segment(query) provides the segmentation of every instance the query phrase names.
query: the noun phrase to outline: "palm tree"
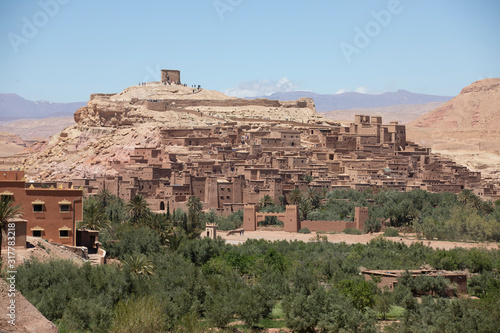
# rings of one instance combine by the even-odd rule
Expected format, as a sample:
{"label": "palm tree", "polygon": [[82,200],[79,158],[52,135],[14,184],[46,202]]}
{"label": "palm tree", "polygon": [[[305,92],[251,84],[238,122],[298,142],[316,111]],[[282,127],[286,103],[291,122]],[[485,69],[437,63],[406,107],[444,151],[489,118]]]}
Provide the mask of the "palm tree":
{"label": "palm tree", "polygon": [[479,211],[482,211],[483,205],[481,199],[477,196],[469,189],[464,189],[457,197],[458,201],[464,205],[465,206],[469,205]]}
{"label": "palm tree", "polygon": [[308,188],[308,189],[305,194],[305,198],[310,202],[313,208],[318,208],[319,206],[319,196],[317,192],[314,188]]}
{"label": "palm tree", "polygon": [[274,201],[273,200],[269,195],[265,195],[264,197],[260,199],[259,204],[259,208],[261,209],[265,207],[274,205]]}
{"label": "palm tree", "polygon": [[326,199],[327,196],[330,191],[328,188],[329,187],[322,187],[321,190],[321,197],[322,199]]}
{"label": "palm tree", "polygon": [[145,218],[149,216],[150,212],[149,205],[143,196],[139,195],[135,195],[127,204],[126,207],[128,211],[131,224],[136,224],[140,222]]}
{"label": "palm tree", "polygon": [[311,176],[313,175],[308,174],[304,174],[302,178],[308,185],[310,183],[315,179]]}
{"label": "palm tree", "polygon": [[85,200],[83,208],[83,220],[80,226],[91,230],[101,230],[105,228],[109,225],[109,220],[102,206],[98,200],[94,197],[90,197]]}
{"label": "palm tree", "polygon": [[0,235],[0,256],[1,254],[1,245],[5,231],[5,227],[7,224],[9,219],[10,219],[21,213],[21,209],[20,205],[13,205],[13,201],[11,200],[0,200],[0,226],[1,230]]}
{"label": "palm tree", "polygon": [[302,192],[297,188],[296,188],[290,192],[289,199],[290,204],[295,205],[299,205],[302,200]]}
{"label": "palm tree", "polygon": [[154,274],[155,265],[153,264],[152,260],[148,259],[146,255],[142,254],[133,254],[126,257],[122,262],[124,266],[129,268],[131,272],[141,276],[149,276]]}
{"label": "palm tree", "polygon": [[111,194],[107,189],[104,189],[98,193],[97,197],[101,203],[103,207],[105,207],[115,199],[116,197]]}

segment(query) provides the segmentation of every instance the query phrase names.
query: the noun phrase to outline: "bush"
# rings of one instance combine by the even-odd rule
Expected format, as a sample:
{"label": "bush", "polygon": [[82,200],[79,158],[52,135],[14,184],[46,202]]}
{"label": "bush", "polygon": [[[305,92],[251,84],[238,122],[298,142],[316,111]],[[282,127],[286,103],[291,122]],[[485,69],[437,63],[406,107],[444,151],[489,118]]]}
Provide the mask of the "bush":
{"label": "bush", "polygon": [[298,232],[304,234],[308,234],[312,232],[306,227],[305,228],[301,228]]}
{"label": "bush", "polygon": [[353,228],[345,228],[343,232],[344,234],[359,235],[363,234],[364,233],[360,230]]}
{"label": "bush", "polygon": [[384,236],[387,237],[398,237],[400,236],[398,230],[395,228],[387,228],[384,232]]}
{"label": "bush", "polygon": [[146,298],[132,298],[125,301],[122,301],[115,306],[114,315],[113,332],[127,333],[128,332],[156,332],[165,331],[166,325],[163,310],[164,306],[159,298],[151,296]]}

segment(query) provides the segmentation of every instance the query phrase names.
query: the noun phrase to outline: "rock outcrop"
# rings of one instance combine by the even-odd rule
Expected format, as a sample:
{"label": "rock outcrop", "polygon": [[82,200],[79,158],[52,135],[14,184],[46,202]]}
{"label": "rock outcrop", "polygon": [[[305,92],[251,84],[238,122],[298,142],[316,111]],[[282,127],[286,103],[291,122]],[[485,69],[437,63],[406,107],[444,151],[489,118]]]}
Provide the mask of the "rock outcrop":
{"label": "rock outcrop", "polygon": [[[93,174],[111,176],[117,174],[112,164],[126,164],[135,147],[160,147],[161,138],[160,131],[167,128],[188,128],[226,125],[258,127],[262,125],[277,124],[291,126],[336,124],[316,113],[313,99],[303,98],[296,101],[260,100],[248,100],[228,97],[219,92],[192,88],[181,85],[170,85],[157,82],[144,85],[130,87],[117,94],[92,94],[86,106],[79,108],[74,115],[76,125],[69,127],[42,143],[30,147],[24,153],[29,154],[23,164],[28,176],[33,178],[48,179],[76,178]],[[178,152],[188,153],[188,147],[170,147]]]}

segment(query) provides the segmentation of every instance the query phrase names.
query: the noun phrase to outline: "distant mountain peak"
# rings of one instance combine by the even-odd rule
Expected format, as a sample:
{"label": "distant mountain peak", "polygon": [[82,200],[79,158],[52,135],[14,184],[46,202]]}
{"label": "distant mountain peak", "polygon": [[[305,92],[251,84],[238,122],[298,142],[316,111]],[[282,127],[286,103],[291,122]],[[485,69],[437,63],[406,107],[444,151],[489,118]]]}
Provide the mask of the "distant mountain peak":
{"label": "distant mountain peak", "polygon": [[368,94],[357,92],[347,92],[336,94],[318,94],[313,92],[307,91],[276,92],[268,96],[254,97],[257,98],[265,98],[283,100],[296,100],[303,97],[313,98],[316,106],[317,111],[322,112],[336,110],[343,110],[361,108],[386,107],[396,105],[405,105],[424,104],[436,102],[445,103],[454,97],[450,96],[439,96],[413,93],[403,89],[400,89],[394,92],[386,92],[379,94]]}
{"label": "distant mountain peak", "polygon": [[43,118],[59,116],[72,116],[76,111],[78,109],[86,104],[85,102],[63,103],[57,103],[43,100],[35,101],[27,100],[15,93],[0,93],[0,121],[21,119],[26,118]]}

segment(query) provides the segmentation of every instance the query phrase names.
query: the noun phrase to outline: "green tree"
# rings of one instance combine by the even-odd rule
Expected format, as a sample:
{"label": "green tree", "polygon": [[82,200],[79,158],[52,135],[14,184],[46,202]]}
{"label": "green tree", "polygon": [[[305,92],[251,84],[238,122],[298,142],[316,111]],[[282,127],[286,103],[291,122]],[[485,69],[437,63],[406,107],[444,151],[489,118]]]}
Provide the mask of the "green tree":
{"label": "green tree", "polygon": [[127,203],[126,207],[129,214],[129,220],[132,224],[136,225],[142,223],[150,214],[149,204],[147,202],[144,197],[140,195],[136,195]]}
{"label": "green tree", "polygon": [[[0,235],[0,244],[2,244],[3,239],[8,221],[10,219],[16,216],[21,213],[21,209],[20,205],[14,205],[12,200],[0,200],[0,226],[1,230]],[[0,247],[0,255],[1,253],[1,245]]]}
{"label": "green tree", "polygon": [[199,198],[191,195],[187,202],[187,206],[188,210],[187,219],[181,224],[183,229],[185,230],[186,234],[189,239],[193,239],[198,238],[201,233],[201,222],[200,215],[203,208],[203,204]]}
{"label": "green tree", "polygon": [[304,181],[308,184],[312,182],[314,179],[312,175],[308,174],[304,174],[302,177],[303,181]]}
{"label": "green tree", "polygon": [[137,275],[142,276],[148,276],[153,275],[155,267],[152,261],[145,255],[141,253],[134,253],[134,254],[126,256],[122,262],[124,267],[125,267],[132,272]]}
{"label": "green tree", "polygon": [[259,200],[259,209],[262,209],[266,207],[271,206],[275,204],[273,199],[269,195],[265,195],[264,197]]}
{"label": "green tree", "polygon": [[364,310],[368,307],[373,307],[375,303],[376,287],[375,285],[369,282],[359,279],[346,279],[339,282],[338,287],[342,294],[348,296],[352,299],[354,307],[360,310]]}
{"label": "green tree", "polygon": [[89,197],[85,199],[83,207],[83,220],[80,224],[80,226],[91,230],[102,230],[106,228],[109,224],[108,216],[107,216],[103,207],[98,199],[94,197]]}
{"label": "green tree", "polygon": [[382,319],[386,321],[386,314],[389,312],[393,302],[392,299],[392,295],[390,291],[386,288],[386,289],[382,290],[377,294],[375,302],[375,306],[377,311],[382,314]]}
{"label": "green tree", "polygon": [[297,188],[296,188],[292,190],[289,195],[289,200],[290,204],[295,205],[299,205],[302,200],[302,192]]}

